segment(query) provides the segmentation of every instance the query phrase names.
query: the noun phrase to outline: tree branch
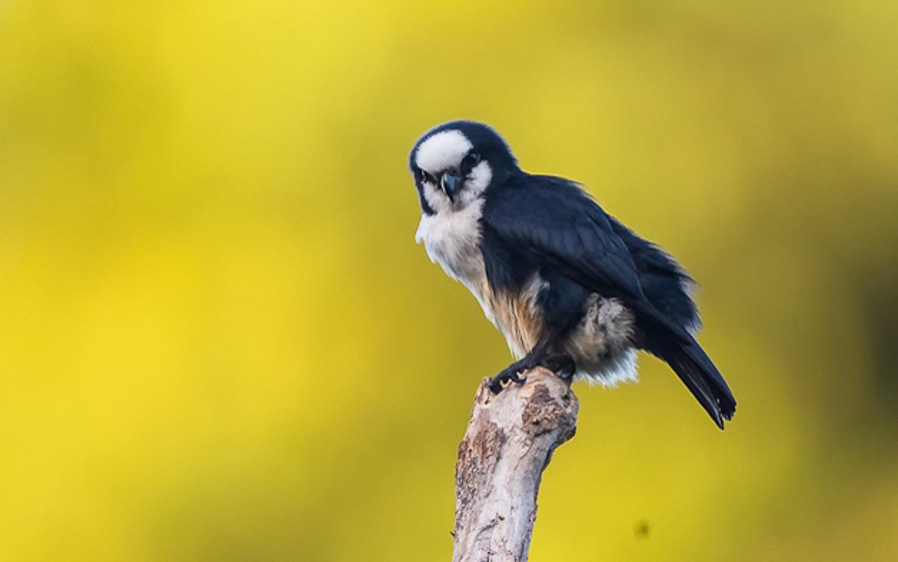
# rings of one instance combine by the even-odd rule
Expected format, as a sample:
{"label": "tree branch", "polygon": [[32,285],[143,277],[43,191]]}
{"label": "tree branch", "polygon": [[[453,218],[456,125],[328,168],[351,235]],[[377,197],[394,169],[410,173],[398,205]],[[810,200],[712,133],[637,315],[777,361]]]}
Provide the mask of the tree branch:
{"label": "tree branch", "polygon": [[498,396],[489,391],[487,378],[480,385],[465,436],[460,445],[456,470],[456,503],[453,562],[526,561],[537,507],[536,500],[542,473],[550,462],[553,450],[574,436],[579,403],[568,384],[545,369],[538,368],[526,373],[527,381],[523,384],[509,384]]}

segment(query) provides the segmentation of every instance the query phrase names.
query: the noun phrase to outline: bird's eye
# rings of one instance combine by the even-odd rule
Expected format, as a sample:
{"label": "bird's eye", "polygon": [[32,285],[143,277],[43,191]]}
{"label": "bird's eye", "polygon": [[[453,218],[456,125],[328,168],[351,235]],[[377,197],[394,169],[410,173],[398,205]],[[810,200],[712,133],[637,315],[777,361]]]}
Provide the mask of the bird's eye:
{"label": "bird's eye", "polygon": [[436,182],[435,178],[430,174],[422,169],[418,169],[419,181],[422,182],[426,181],[432,183]]}
{"label": "bird's eye", "polygon": [[481,160],[481,156],[476,152],[472,151],[467,154],[463,159],[460,166],[463,173],[466,174],[470,172]]}

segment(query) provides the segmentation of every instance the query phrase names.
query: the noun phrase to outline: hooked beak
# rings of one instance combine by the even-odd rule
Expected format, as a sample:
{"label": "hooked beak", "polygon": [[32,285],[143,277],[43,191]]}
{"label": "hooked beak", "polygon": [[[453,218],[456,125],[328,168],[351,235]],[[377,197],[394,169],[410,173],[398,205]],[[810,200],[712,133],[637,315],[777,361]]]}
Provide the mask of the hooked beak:
{"label": "hooked beak", "polygon": [[454,202],[455,196],[458,192],[464,180],[464,177],[451,170],[446,172],[442,175],[441,182],[441,187],[452,202]]}

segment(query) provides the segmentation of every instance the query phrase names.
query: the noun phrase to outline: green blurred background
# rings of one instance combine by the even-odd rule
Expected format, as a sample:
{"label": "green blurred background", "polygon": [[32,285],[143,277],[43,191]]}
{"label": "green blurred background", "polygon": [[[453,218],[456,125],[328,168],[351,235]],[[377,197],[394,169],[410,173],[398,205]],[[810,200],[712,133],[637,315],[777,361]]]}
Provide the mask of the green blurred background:
{"label": "green blurred background", "polygon": [[406,167],[407,152],[420,133],[443,120],[464,117],[490,122],[508,138],[526,170],[565,175],[585,183],[608,211],[675,254],[704,286],[699,298],[706,327],[701,340],[730,382],[740,403],[734,422],[720,433],[668,368],[648,356],[640,358],[642,383],[610,391],[580,385],[579,435],[559,451],[544,478],[531,553],[532,560],[893,560],[898,558],[898,298],[898,3],[853,1],[449,2],[444,3],[245,1],[132,2],[3,0],[0,11],[0,560],[446,560],[451,550],[454,460],[477,384],[509,363],[504,343],[463,287],[450,281],[413,241],[420,208]]}

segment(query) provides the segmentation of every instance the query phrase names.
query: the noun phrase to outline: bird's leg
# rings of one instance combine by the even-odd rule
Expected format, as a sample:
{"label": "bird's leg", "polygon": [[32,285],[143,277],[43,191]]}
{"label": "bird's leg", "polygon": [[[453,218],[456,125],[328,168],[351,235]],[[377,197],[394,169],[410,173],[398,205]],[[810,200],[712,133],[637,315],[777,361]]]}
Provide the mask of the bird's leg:
{"label": "bird's leg", "polygon": [[522,383],[527,379],[518,376],[518,374],[544,364],[547,357],[548,340],[541,340],[526,356],[508,366],[490,380],[490,389],[497,394],[501,391],[503,383],[509,382]]}

